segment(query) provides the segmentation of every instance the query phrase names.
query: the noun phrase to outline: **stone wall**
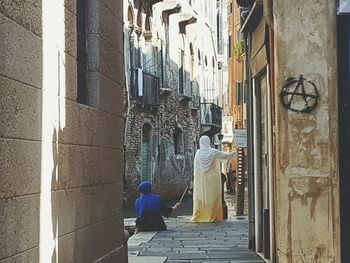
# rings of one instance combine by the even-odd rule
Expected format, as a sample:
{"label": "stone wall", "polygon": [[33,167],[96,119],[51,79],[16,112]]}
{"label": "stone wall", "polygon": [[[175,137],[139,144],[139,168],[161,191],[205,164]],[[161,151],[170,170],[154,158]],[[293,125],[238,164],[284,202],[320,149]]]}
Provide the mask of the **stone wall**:
{"label": "stone wall", "polygon": [[[192,179],[194,154],[196,150],[198,138],[199,126],[197,111],[192,115],[189,105],[180,103],[177,96],[171,95],[162,100],[161,105],[157,108],[145,110],[139,105],[134,104],[129,114],[127,135],[126,136],[125,161],[126,197],[129,203],[132,203],[138,195],[137,190],[137,186],[141,180],[141,163],[142,128],[145,123],[149,123],[152,127],[152,158],[151,156],[152,173],[149,179],[153,184],[153,191],[168,199],[175,199],[179,197],[188,184]],[[173,134],[176,127],[182,127],[184,134],[185,153],[180,155],[175,155]]]}
{"label": "stone wall", "polygon": [[0,195],[0,262],[127,262],[127,250],[124,245],[123,232],[122,197],[123,124],[122,115],[122,93],[124,82],[123,66],[122,17],[122,2],[106,0],[88,1],[89,11],[87,25],[89,106],[77,103],[77,57],[76,4],[74,0],[62,0],[56,1],[46,0],[14,1],[6,0],[0,2]]}
{"label": "stone wall", "polygon": [[[337,93],[336,12],[335,1],[331,0],[321,1],[314,0],[310,1],[274,1],[276,76],[276,156],[276,230],[277,262],[317,262],[331,263],[340,262],[340,249],[338,169]],[[320,97],[319,106],[309,114],[300,114],[289,111],[282,107],[278,97],[277,97],[287,78],[292,77],[297,77],[301,74],[315,84],[319,91]]]}

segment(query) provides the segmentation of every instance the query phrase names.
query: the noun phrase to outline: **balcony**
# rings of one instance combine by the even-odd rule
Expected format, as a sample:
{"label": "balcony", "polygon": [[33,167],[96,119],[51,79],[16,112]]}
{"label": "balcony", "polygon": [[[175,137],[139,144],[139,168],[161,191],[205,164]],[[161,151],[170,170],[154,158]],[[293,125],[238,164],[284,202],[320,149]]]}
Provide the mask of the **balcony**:
{"label": "balcony", "polygon": [[159,106],[160,82],[160,78],[152,74],[146,72],[141,69],[137,68],[131,70],[131,76],[130,91],[132,99],[137,103],[144,105],[153,106]]}
{"label": "balcony", "polygon": [[237,4],[241,7],[250,8],[254,5],[255,0],[237,0]]}
{"label": "balcony", "polygon": [[192,99],[191,108],[191,110],[197,112],[200,108],[200,97],[195,95],[194,95]]}
{"label": "balcony", "polygon": [[243,22],[242,20],[241,31],[242,33],[251,32],[253,32],[259,23],[261,19],[263,16],[263,0],[255,0],[257,1],[252,1],[252,6],[251,6],[248,8],[249,10],[248,14],[245,20]]}
{"label": "balcony", "polygon": [[201,134],[203,135],[207,135],[211,136],[215,134],[220,132],[222,127],[222,108],[215,104],[211,103],[202,103],[200,104],[201,114]]}

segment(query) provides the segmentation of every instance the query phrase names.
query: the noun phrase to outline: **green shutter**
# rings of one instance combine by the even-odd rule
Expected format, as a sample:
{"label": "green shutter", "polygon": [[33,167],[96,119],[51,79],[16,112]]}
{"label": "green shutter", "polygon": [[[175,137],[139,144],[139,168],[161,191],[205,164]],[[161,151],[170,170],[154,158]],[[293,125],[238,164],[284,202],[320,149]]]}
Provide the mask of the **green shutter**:
{"label": "green shutter", "polygon": [[148,181],[149,179],[148,175],[149,167],[149,160],[148,156],[149,152],[149,141],[143,141],[142,146],[142,181]]}

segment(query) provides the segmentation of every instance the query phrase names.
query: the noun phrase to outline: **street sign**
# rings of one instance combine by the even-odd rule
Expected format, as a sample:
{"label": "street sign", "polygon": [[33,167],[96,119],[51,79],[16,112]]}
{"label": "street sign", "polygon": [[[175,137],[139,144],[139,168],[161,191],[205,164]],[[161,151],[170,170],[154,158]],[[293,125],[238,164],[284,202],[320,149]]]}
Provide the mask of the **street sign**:
{"label": "street sign", "polygon": [[235,146],[239,148],[243,148],[247,147],[247,130],[245,129],[235,129],[234,132],[234,142]]}

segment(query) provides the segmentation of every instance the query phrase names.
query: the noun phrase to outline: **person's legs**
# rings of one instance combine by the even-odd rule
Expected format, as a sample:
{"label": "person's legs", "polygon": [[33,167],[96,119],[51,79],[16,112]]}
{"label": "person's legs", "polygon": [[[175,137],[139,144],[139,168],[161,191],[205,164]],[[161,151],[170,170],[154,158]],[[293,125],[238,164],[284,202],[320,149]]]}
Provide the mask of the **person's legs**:
{"label": "person's legs", "polygon": [[234,187],[233,182],[233,177],[231,172],[228,172],[227,175],[226,187],[227,191],[232,192]]}

